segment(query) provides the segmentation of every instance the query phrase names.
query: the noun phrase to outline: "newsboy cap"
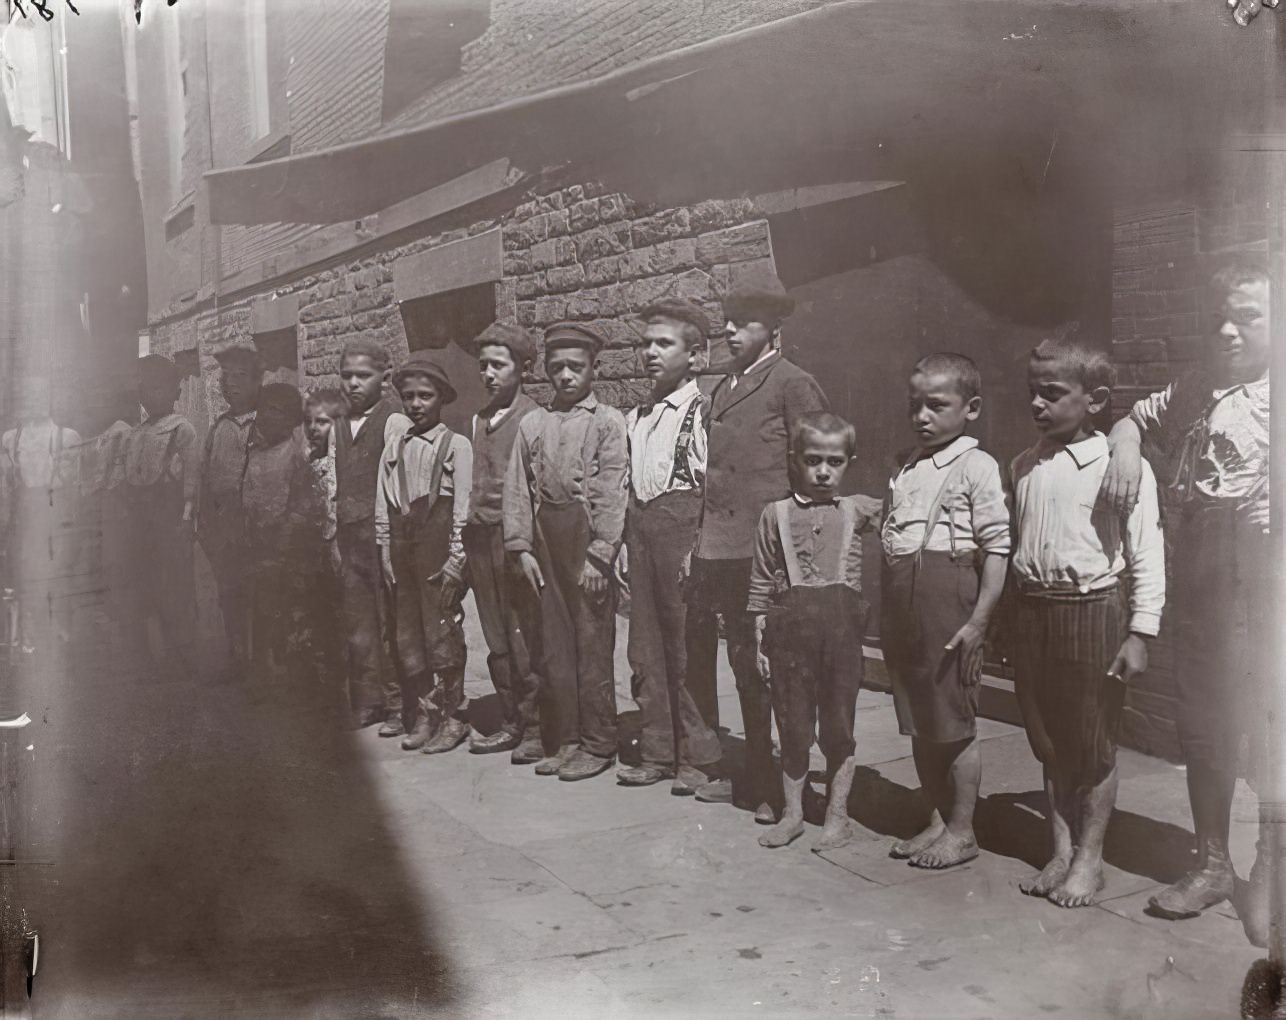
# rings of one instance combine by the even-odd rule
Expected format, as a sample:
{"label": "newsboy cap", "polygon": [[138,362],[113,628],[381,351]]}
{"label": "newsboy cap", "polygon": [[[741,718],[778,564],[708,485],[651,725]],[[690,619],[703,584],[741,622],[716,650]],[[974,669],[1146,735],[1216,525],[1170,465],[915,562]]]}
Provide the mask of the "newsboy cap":
{"label": "newsboy cap", "polygon": [[496,322],[487,327],[474,341],[475,350],[487,345],[506,347],[510,351],[515,361],[520,365],[524,362],[534,361],[537,353],[537,344],[531,333],[526,329],[518,325]]}
{"label": "newsboy cap", "polygon": [[563,322],[551,326],[546,330],[544,339],[546,353],[560,348],[575,347],[589,350],[591,357],[596,357],[605,344],[603,337],[587,324],[572,322]]}
{"label": "newsboy cap", "polygon": [[432,380],[442,396],[442,404],[449,404],[456,399],[456,391],[450,380],[445,368],[429,353],[421,351],[412,353],[410,357],[393,372],[392,379],[394,385],[398,387],[407,376],[422,375]]}
{"label": "newsboy cap", "polygon": [[795,308],[795,300],[775,276],[736,284],[723,298],[721,303],[725,317],[734,321],[753,321],[768,324],[777,323],[789,316]]}
{"label": "newsboy cap", "polygon": [[694,300],[682,298],[663,298],[643,308],[638,315],[646,322],[658,317],[662,317],[692,325],[705,337],[709,335],[711,328],[708,316]]}

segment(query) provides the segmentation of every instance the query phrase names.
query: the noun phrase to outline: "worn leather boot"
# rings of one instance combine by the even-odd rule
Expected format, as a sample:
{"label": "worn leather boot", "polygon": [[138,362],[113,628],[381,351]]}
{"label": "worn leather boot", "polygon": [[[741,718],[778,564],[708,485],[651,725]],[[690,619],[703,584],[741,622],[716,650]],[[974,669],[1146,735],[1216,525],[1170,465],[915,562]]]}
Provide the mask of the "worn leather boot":
{"label": "worn leather boot", "polygon": [[1174,920],[1196,917],[1203,911],[1231,897],[1235,887],[1235,876],[1226,846],[1221,840],[1207,838],[1202,841],[1202,862],[1199,867],[1149,899],[1149,907],[1152,913],[1167,919]]}
{"label": "worn leather boot", "polygon": [[545,756],[542,740],[537,732],[529,732],[513,750],[510,757],[511,763],[517,765],[533,765],[543,760]]}
{"label": "worn leather boot", "polygon": [[382,738],[390,738],[403,735],[405,730],[401,712],[389,712],[384,723],[380,727],[378,731],[378,736]]}
{"label": "worn leather boot", "polygon": [[421,753],[428,754],[436,754],[443,753],[453,750],[466,740],[469,734],[469,728],[466,723],[456,717],[448,717],[432,737],[421,749]]}
{"label": "worn leather boot", "polygon": [[433,722],[433,717],[426,698],[421,698],[418,703],[414,725],[411,731],[401,742],[402,749],[408,751],[419,750],[425,746],[434,735],[436,728]]}

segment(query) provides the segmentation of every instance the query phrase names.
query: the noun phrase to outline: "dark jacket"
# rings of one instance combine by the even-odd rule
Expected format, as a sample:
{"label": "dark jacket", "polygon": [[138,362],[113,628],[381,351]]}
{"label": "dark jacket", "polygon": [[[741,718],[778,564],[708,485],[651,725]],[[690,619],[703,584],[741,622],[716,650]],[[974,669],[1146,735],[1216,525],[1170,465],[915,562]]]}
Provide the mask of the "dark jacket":
{"label": "dark jacket", "polygon": [[400,404],[385,396],[371,411],[355,440],[351,436],[351,428],[346,420],[336,421],[334,429],[335,441],[337,522],[340,526],[367,521],[374,522],[377,477],[385,441],[385,428],[390,415],[401,412]]}

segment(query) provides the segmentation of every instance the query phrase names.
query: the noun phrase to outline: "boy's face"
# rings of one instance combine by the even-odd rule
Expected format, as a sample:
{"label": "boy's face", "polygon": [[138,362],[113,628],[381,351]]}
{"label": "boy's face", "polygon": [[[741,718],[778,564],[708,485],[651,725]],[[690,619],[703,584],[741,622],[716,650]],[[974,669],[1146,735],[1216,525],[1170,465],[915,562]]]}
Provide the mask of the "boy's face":
{"label": "boy's face", "polygon": [[846,435],[840,434],[828,434],[805,431],[799,436],[799,448],[791,451],[793,480],[798,492],[806,498],[816,501],[823,501],[835,498],[839,484],[852,458]]}
{"label": "boy's face", "polygon": [[341,361],[340,372],[343,392],[348,403],[348,413],[359,416],[370,410],[381,398],[383,385],[391,373],[389,369],[379,367],[369,355],[345,355]]}
{"label": "boy's face", "polygon": [[981,409],[981,396],[966,399],[960,392],[958,382],[949,375],[916,373],[910,379],[908,393],[908,412],[918,446],[923,449],[935,449],[949,443],[964,433],[967,424],[977,419]]}
{"label": "boy's face", "polygon": [[248,362],[230,362],[222,366],[220,377],[221,393],[234,414],[241,414],[253,409],[256,404],[263,374]]}
{"label": "boy's face", "polygon": [[689,349],[684,337],[684,324],[669,319],[659,318],[648,323],[636,348],[643,367],[655,390],[669,393],[693,374],[696,368],[696,351]]}
{"label": "boy's face", "polygon": [[1054,361],[1032,361],[1028,373],[1032,415],[1037,429],[1047,438],[1064,443],[1085,437],[1092,429],[1092,417],[1102,410],[1111,394],[1105,386],[1088,392],[1070,367]]}
{"label": "boy's face", "polygon": [[561,347],[547,354],[545,364],[546,377],[555,389],[555,403],[563,407],[570,407],[584,399],[590,392],[594,376],[592,358],[586,349],[574,347]]}
{"label": "boy's face", "polygon": [[508,407],[516,396],[521,384],[524,366],[518,365],[509,347],[500,345],[488,344],[481,347],[479,351],[479,369],[482,382],[488,396],[488,406]]}
{"label": "boy's face", "polygon": [[771,343],[776,327],[756,321],[740,322],[729,320],[725,327],[725,333],[734,371],[741,372],[753,365]]}
{"label": "boy's face", "polygon": [[161,417],[171,412],[180,396],[180,386],[177,380],[161,378],[146,378],[140,381],[139,401],[149,418]]}
{"label": "boy's face", "polygon": [[288,438],[294,428],[292,416],[283,408],[275,406],[271,406],[260,409],[256,416],[255,422],[256,428],[261,438],[266,445],[275,445]]}
{"label": "boy's face", "polygon": [[1270,320],[1270,297],[1268,285],[1261,283],[1250,283],[1234,288],[1225,294],[1217,318],[1214,351],[1221,374],[1228,384],[1253,382],[1261,377],[1268,367],[1271,341]]}
{"label": "boy's face", "polygon": [[331,409],[324,406],[311,406],[306,410],[305,425],[305,434],[311,446],[317,449],[321,449],[325,447],[329,440],[330,433],[334,422],[334,417]]}
{"label": "boy's face", "polygon": [[440,419],[443,397],[432,379],[424,375],[412,374],[403,377],[400,382],[399,392],[405,412],[416,427],[436,425]]}

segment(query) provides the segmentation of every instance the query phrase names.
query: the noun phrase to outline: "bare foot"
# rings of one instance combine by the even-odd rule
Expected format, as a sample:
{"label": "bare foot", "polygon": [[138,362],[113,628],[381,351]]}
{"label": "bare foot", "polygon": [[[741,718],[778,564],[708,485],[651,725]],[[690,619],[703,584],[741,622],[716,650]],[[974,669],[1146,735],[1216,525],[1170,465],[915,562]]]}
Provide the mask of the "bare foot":
{"label": "bare foot", "polygon": [[1055,888],[1062,884],[1067,875],[1071,862],[1069,857],[1054,856],[1037,876],[1021,881],[1018,886],[1024,894],[1032,896],[1045,897]]}
{"label": "bare foot", "polygon": [[804,830],[803,818],[792,818],[787,816],[764,832],[759,838],[760,845],[767,848],[778,848],[787,846],[802,834]]}
{"label": "bare foot", "polygon": [[1101,863],[1097,861],[1088,864],[1075,860],[1072,865],[1063,883],[1050,891],[1047,896],[1051,901],[1064,908],[1073,908],[1091,905],[1095,894],[1104,888],[1105,880],[1102,874]]}
{"label": "bare foot", "polygon": [[909,859],[912,866],[931,869],[942,869],[964,864],[978,856],[979,850],[972,832],[965,836],[956,835],[945,829],[936,841]]}
{"label": "bare foot", "polygon": [[945,829],[945,825],[937,819],[935,814],[935,819],[923,830],[911,839],[895,842],[889,852],[889,856],[896,859],[909,859],[932,844],[941,836]]}
{"label": "bare foot", "polygon": [[833,820],[828,818],[819,837],[813,847],[814,851],[821,852],[836,849],[849,843],[854,838],[854,829],[848,818],[837,818]]}

